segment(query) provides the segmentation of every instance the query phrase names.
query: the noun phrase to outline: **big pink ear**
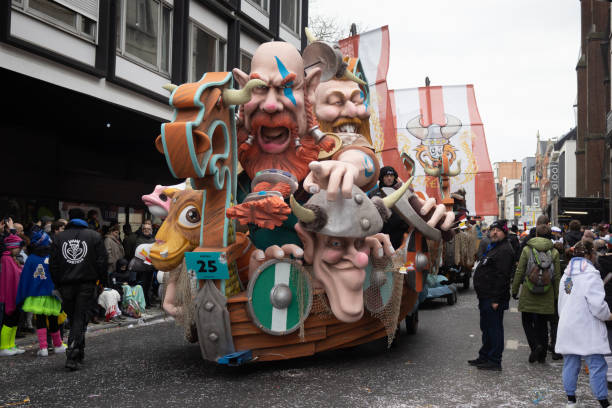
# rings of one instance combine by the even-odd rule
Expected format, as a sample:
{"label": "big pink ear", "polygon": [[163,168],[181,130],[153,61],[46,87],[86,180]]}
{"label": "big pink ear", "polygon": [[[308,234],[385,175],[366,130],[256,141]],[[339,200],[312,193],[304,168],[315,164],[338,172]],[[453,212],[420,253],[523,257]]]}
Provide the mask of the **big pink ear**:
{"label": "big pink ear", "polygon": [[321,75],[322,72],[320,68],[312,68],[308,73],[305,79],[305,95],[309,100],[313,105],[315,101],[315,92],[320,83]]}
{"label": "big pink ear", "polygon": [[304,254],[304,259],[307,264],[312,264],[314,256],[314,233],[305,230],[299,221],[294,228],[303,244]]}
{"label": "big pink ear", "polygon": [[241,70],[237,68],[233,68],[232,72],[235,79],[238,83],[240,87],[241,88],[245,88],[244,87],[249,80],[249,75]]}

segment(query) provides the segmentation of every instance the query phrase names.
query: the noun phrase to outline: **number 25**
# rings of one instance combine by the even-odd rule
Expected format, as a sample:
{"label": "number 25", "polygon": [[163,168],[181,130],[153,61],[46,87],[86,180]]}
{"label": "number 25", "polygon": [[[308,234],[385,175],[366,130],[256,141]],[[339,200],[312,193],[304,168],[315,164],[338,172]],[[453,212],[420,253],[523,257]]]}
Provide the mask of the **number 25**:
{"label": "number 25", "polygon": [[197,262],[200,266],[199,272],[204,273],[208,272],[213,273],[217,271],[217,268],[214,260],[208,260],[207,262],[203,260],[198,260]]}

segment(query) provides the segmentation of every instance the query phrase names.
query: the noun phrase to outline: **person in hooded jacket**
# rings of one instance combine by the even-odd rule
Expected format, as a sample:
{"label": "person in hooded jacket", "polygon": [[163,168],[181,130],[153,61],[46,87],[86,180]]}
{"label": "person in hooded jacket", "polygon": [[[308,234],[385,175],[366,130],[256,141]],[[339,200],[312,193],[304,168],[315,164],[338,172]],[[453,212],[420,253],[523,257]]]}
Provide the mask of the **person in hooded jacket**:
{"label": "person in hooded jacket", "polygon": [[19,282],[22,268],[17,261],[17,255],[20,253],[23,243],[22,239],[15,234],[11,233],[3,239],[4,249],[0,261],[0,303],[4,303],[4,315],[2,325],[0,332],[0,356],[12,356],[18,354],[22,354],[26,351],[17,347],[15,343],[20,310],[16,301]]}
{"label": "person in hooded jacket", "polygon": [[[547,322],[555,317],[555,303],[558,296],[558,290],[560,275],[559,253],[553,246],[552,240],[545,238],[551,234],[550,227],[545,224],[541,224],[536,227],[536,237],[530,239],[522,251],[514,277],[511,291],[513,298],[518,299],[519,288],[522,284],[518,308],[522,315],[522,323],[531,352],[528,359],[530,363],[537,361],[544,363],[546,358],[548,342],[548,333]],[[546,292],[535,294],[529,290],[525,284],[528,261],[533,255],[533,251],[544,252],[551,251],[553,266],[553,274],[550,288]]]}
{"label": "person in hooded jacket", "polygon": [[566,233],[564,239],[565,244],[566,248],[574,246],[578,242],[582,239],[583,233],[581,230],[581,225],[580,221],[576,220],[572,220],[569,224],[569,229]]}
{"label": "person in hooded jacket", "polygon": [[[399,248],[403,242],[404,237],[404,233],[408,231],[409,225],[398,215],[393,210],[391,216],[384,224],[381,232],[389,235],[391,243],[395,249]],[[370,198],[376,196],[383,198],[387,196],[382,189],[385,187],[389,187],[396,190],[401,187],[403,183],[398,178],[398,174],[394,168],[390,166],[385,166],[380,170],[378,187],[369,194]]]}
{"label": "person in hooded jacket", "polygon": [[609,407],[606,375],[608,366],[604,358],[604,354],[610,354],[610,349],[605,322],[612,319],[609,307],[605,300],[605,294],[604,285],[599,272],[594,266],[597,256],[592,240],[584,240],[574,244],[573,255],[560,281],[558,306],[559,314],[559,322],[555,349],[557,353],[563,354],[564,359],[563,374],[563,384],[568,400],[568,407],[575,406],[577,379],[581,369],[581,359],[584,359],[589,369],[590,384],[593,393],[603,407]]}
{"label": "person in hooded jacket", "polygon": [[49,260],[51,248],[51,240],[49,235],[40,228],[36,227],[30,232],[30,253],[23,268],[20,278],[16,301],[18,305],[22,305],[22,311],[33,313],[36,324],[36,329],[39,345],[38,356],[48,357],[47,325],[48,326],[55,353],[65,353],[66,349],[62,341],[58,320],[61,310],[61,301],[50,277],[49,268]]}
{"label": "person in hooded jacket", "polygon": [[88,312],[92,305],[97,302],[97,284],[106,285],[108,276],[107,271],[107,252],[102,238],[98,232],[88,228],[83,209],[73,208],[69,212],[70,220],[64,231],[57,234],[56,239],[52,244],[50,260],[50,272],[54,284],[61,294],[64,309],[68,315],[70,330],[66,355],[66,368],[73,370],[78,369],[78,363],[83,362],[85,345],[84,336],[88,321]]}

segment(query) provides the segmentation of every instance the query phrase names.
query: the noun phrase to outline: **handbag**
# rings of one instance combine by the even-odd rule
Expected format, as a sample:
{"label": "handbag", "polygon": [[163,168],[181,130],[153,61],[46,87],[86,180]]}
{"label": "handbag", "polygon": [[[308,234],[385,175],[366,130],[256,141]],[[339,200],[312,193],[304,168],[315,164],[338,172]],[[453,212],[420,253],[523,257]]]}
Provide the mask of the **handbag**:
{"label": "handbag", "polygon": [[0,328],[2,327],[3,323],[5,307],[5,303],[4,302],[0,302]]}

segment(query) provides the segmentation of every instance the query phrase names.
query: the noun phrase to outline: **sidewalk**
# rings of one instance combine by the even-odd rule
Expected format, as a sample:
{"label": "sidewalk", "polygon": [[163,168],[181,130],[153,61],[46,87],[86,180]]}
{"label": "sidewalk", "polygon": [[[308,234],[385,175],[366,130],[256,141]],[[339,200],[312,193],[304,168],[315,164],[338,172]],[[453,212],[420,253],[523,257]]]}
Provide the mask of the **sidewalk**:
{"label": "sidewalk", "polygon": [[[155,305],[150,308],[145,310],[145,312],[140,319],[131,318],[126,316],[124,320],[104,322],[97,324],[88,323],[86,337],[100,331],[123,327],[128,327],[152,323],[158,320],[165,319],[166,315],[159,305]],[[38,344],[38,339],[36,333],[27,333],[25,337],[16,339],[16,346],[25,347]],[[67,329],[64,333],[68,333]],[[66,340],[64,337],[64,343]]]}

